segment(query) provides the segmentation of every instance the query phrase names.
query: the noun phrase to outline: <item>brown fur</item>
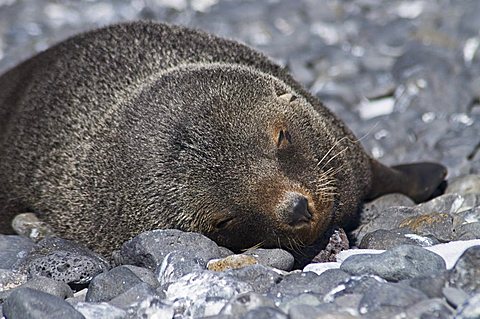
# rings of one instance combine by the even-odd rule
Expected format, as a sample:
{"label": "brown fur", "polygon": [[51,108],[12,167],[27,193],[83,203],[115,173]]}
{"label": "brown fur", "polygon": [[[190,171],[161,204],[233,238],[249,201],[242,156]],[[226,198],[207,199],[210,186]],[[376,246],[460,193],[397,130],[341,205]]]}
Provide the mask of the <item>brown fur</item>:
{"label": "brown fur", "polygon": [[[34,211],[63,237],[80,240],[99,251],[106,252],[142,231],[158,228],[173,228],[202,232],[226,246],[236,249],[257,245],[289,247],[311,243],[331,226],[351,220],[363,198],[368,194],[372,184],[371,160],[342,122],[291,78],[285,71],[264,56],[241,44],[189,29],[161,24],[139,22],[112,26],[73,37],[26,61],[0,77],[0,209],[5,232],[12,214]],[[289,191],[307,197],[312,220],[308,225],[290,227],[283,220]]]}

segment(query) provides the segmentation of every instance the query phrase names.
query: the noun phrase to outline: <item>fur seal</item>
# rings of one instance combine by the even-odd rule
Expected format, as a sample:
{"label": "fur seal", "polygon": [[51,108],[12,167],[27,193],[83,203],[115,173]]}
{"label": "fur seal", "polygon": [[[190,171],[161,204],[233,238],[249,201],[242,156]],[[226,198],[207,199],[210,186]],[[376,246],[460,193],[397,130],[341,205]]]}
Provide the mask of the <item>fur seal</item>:
{"label": "fur seal", "polygon": [[370,158],[343,123],[303,88],[283,69],[261,54],[242,44],[186,28],[157,23],[137,22],[111,26],[74,36],[33,57],[5,73],[0,79],[0,195],[1,230],[8,233],[10,218],[16,213],[33,212],[64,238],[79,240],[100,252],[107,252],[138,233],[155,228],[175,228],[203,233],[222,245],[238,251],[253,246],[294,248],[309,245],[334,225],[344,225],[353,220],[361,201],[392,192],[401,192],[420,202],[429,198],[446,175],[445,168],[439,164],[421,163],[389,168]]}

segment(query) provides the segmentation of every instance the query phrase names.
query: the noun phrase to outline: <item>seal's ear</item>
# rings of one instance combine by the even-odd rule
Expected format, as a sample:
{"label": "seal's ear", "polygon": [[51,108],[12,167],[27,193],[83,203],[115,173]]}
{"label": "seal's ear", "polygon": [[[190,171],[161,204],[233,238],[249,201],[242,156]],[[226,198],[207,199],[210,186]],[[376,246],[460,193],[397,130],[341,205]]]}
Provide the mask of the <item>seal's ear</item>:
{"label": "seal's ear", "polygon": [[371,190],[365,199],[373,199],[382,195],[390,193],[401,193],[407,195],[417,203],[422,202],[442,193],[446,184],[444,180],[447,173],[447,169],[443,165],[435,163],[425,162],[401,165],[390,167],[385,166],[373,159],[371,160],[372,174],[372,183]]}
{"label": "seal's ear", "polygon": [[295,101],[297,98],[296,96],[290,93],[287,93],[283,94],[277,97],[280,99],[288,103]]}

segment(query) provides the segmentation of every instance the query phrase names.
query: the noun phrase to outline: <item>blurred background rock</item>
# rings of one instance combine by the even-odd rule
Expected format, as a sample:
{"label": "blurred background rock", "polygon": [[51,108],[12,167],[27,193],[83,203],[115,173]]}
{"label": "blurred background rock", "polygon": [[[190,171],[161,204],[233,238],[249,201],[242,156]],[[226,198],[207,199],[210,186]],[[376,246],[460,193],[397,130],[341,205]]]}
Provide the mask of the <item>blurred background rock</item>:
{"label": "blurred background rock", "polygon": [[388,164],[421,160],[439,161],[448,166],[452,177],[469,173],[480,173],[480,4],[478,0],[425,0],[403,1],[360,0],[356,1],[338,0],[135,0],[99,1],[0,0],[0,72],[63,39],[76,33],[112,23],[142,19],[161,21],[195,27],[246,43],[262,51],[290,70],[292,74],[346,122],[373,156]]}

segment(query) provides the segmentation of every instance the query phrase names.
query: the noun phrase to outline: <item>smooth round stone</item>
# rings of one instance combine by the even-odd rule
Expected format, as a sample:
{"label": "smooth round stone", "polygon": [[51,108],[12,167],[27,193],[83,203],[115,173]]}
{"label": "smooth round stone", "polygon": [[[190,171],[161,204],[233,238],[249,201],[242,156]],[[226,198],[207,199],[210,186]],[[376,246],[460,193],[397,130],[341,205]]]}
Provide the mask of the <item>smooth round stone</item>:
{"label": "smooth round stone", "polygon": [[200,272],[206,269],[206,262],[202,259],[193,258],[185,253],[177,251],[174,251],[167,254],[163,260],[160,266],[155,269],[155,275],[157,279],[161,286],[164,286],[177,281],[180,278],[190,273],[196,272]]}
{"label": "smooth round stone", "polygon": [[453,218],[450,214],[446,213],[427,213],[417,216],[408,217],[401,221],[398,228],[404,228],[415,234],[422,235],[433,235],[437,239],[443,242],[447,242],[451,240],[456,236],[455,231],[453,225]]}
{"label": "smooth round stone", "polygon": [[442,290],[443,295],[450,305],[451,304],[453,307],[457,308],[466,302],[469,297],[469,295],[464,291],[460,289],[452,287],[444,287]]}
{"label": "smooth round stone", "polygon": [[15,235],[4,235],[0,234],[0,269],[10,269],[12,270],[18,267],[20,262],[24,259],[33,248],[35,244],[34,242],[27,238]]}
{"label": "smooth round stone", "polygon": [[11,293],[4,303],[2,311],[5,317],[9,319],[43,319],[47,318],[52,319],[63,319],[67,318],[76,319],[84,319],[84,316],[68,303],[62,299],[44,292],[29,288],[20,288]]}
{"label": "smooth round stone", "polygon": [[364,249],[381,249],[386,250],[398,246],[406,244],[411,245],[415,245],[423,247],[431,246],[440,242],[436,238],[420,236],[412,233],[412,232],[406,229],[400,229],[390,230],[380,229],[373,232],[366,234],[362,239],[361,243],[359,244],[359,248]]}
{"label": "smooth round stone", "polygon": [[58,238],[46,238],[38,243],[38,244],[26,258],[21,266],[28,274],[30,278],[39,276],[51,278],[55,280],[71,284],[87,284],[95,275],[108,270],[109,264],[104,258],[79,244],[74,242]]}
{"label": "smooth round stone", "polygon": [[449,271],[443,271],[441,272],[437,272],[432,274],[428,274],[423,276],[419,276],[414,278],[401,281],[401,283],[421,291],[426,294],[430,298],[443,298],[443,289],[448,281],[449,275]]}
{"label": "smooth round stone", "polygon": [[464,251],[464,252],[457,261],[451,271],[450,275],[449,282],[451,286],[459,288],[463,290],[468,293],[476,293],[480,292],[480,245],[471,247]]}
{"label": "smooth round stone", "polygon": [[144,282],[128,268],[120,266],[121,267],[116,267],[107,272],[99,274],[92,279],[89,285],[86,297],[86,302],[98,302],[109,301],[115,297],[123,293],[138,284]]}
{"label": "smooth round stone", "polygon": [[455,315],[455,319],[476,319],[480,318],[480,294],[476,294],[472,295],[467,301],[467,302],[457,309],[457,313]]}
{"label": "smooth round stone", "polygon": [[153,270],[162,264],[163,259],[171,252],[176,251],[180,251],[192,259],[200,260],[205,263],[212,259],[220,259],[221,253],[216,243],[204,236],[198,233],[188,232],[183,232],[179,230],[171,229],[165,230],[155,230],[142,233],[136,236],[132,239],[124,243],[120,251],[120,261],[124,264],[132,264]]}
{"label": "smooth round stone", "polygon": [[449,319],[453,317],[454,312],[452,308],[443,300],[439,298],[423,300],[413,305],[406,309],[406,318],[428,318],[445,319]]}
{"label": "smooth round stone", "polygon": [[445,263],[442,257],[423,248],[410,245],[399,246],[380,254],[376,254],[354,255],[347,258],[339,268],[353,275],[370,274],[377,275],[389,281],[398,281],[403,279],[407,279],[440,271],[447,269]]}
{"label": "smooth round stone", "polygon": [[265,293],[272,287],[278,283],[282,281],[283,277],[280,273],[271,268],[259,264],[235,270],[230,270],[225,273],[239,281],[247,283],[252,286],[252,291],[261,294]]}
{"label": "smooth round stone", "polygon": [[427,297],[423,292],[404,285],[389,283],[378,283],[371,286],[365,293],[359,304],[359,312],[362,314],[367,314],[371,311],[378,310],[386,306],[401,307],[408,307],[427,298]]}
{"label": "smooth round stone", "polygon": [[73,291],[66,283],[57,281],[50,278],[42,277],[35,277],[18,287],[11,290],[0,292],[0,299],[6,299],[11,293],[17,289],[25,288],[29,288],[44,292],[58,297],[63,299],[73,297]]}
{"label": "smooth round stone", "polygon": [[275,304],[272,300],[254,292],[249,292],[245,293],[239,294],[230,299],[226,305],[221,310],[220,314],[232,315],[236,317],[240,317],[251,310],[261,307],[270,307],[275,308]]}
{"label": "smooth round stone", "polygon": [[450,182],[445,191],[446,194],[449,193],[464,195],[469,194],[475,194],[480,193],[480,175],[466,175],[455,179],[454,181]]}
{"label": "smooth round stone", "polygon": [[105,319],[123,319],[127,318],[127,312],[123,310],[113,306],[105,302],[97,303],[79,302],[74,305],[75,309],[79,312],[87,319],[96,319],[100,318]]}
{"label": "smooth round stone", "polygon": [[282,249],[268,249],[258,248],[260,249],[249,250],[243,254],[248,255],[254,257],[257,261],[260,264],[271,267],[286,271],[292,270],[294,263],[294,257],[289,252]]}

